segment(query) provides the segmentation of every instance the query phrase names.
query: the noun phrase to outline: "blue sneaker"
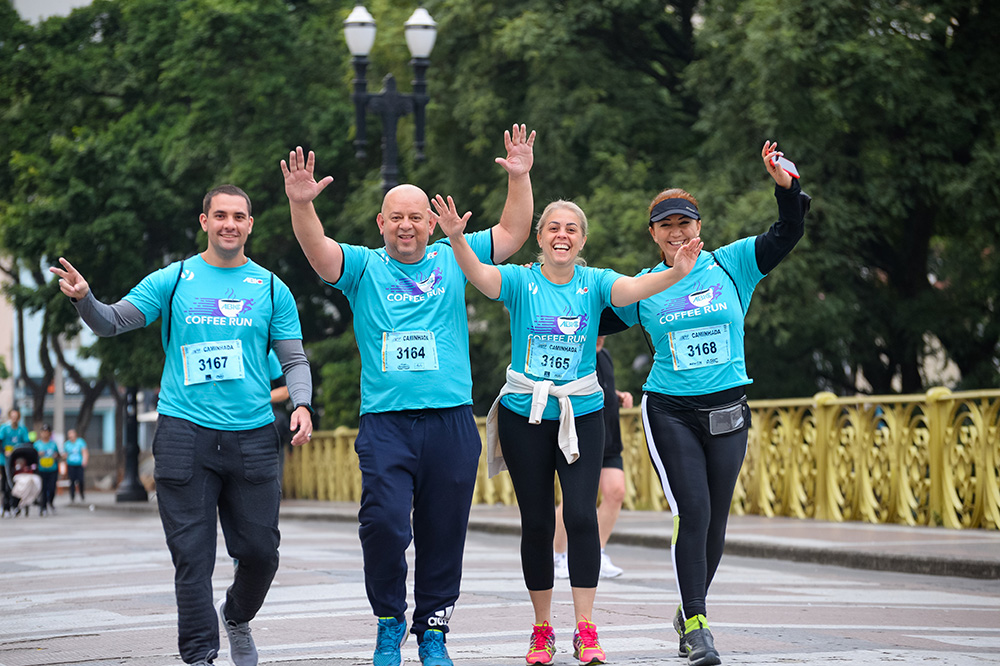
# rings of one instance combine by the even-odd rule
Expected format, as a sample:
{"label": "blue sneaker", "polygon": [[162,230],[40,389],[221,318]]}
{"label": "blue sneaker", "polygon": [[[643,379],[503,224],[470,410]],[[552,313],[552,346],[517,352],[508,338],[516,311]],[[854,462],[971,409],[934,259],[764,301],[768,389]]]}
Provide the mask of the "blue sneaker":
{"label": "blue sneaker", "polygon": [[402,666],[401,647],[408,637],[405,619],[402,623],[392,616],[386,618],[379,618],[375,651],[373,655],[373,666]]}
{"label": "blue sneaker", "polygon": [[424,634],[418,650],[419,658],[424,666],[453,666],[453,661],[449,658],[445,643],[443,631],[438,630],[427,630]]}

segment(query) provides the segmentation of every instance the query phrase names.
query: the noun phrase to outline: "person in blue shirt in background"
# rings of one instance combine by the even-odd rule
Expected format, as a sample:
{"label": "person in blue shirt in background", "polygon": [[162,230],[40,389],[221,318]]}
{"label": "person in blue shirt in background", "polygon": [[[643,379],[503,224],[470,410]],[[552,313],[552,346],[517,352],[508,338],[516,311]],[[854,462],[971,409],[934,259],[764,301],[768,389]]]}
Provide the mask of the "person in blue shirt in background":
{"label": "person in blue shirt in background", "polygon": [[[622,457],[623,447],[620,424],[620,408],[633,408],[632,394],[615,389],[614,365],[610,353],[604,346],[605,336],[597,336],[597,378],[605,394],[604,405],[605,446],[600,482],[601,503],[598,508],[598,519],[601,543],[600,578],[613,578],[621,575],[623,570],[612,562],[605,549],[622,507],[626,491],[626,483]],[[555,578],[569,579],[566,532],[562,516],[562,504],[556,508],[556,534],[553,545]]]}
{"label": "person in blue shirt in background", "polygon": [[38,438],[34,443],[34,447],[39,455],[38,473],[42,481],[42,491],[37,501],[41,508],[40,513],[44,516],[50,511],[54,512],[54,499],[56,494],[59,471],[59,461],[61,457],[57,443],[52,438],[52,430],[50,424],[43,424],[40,429]]}
{"label": "person in blue shirt in background", "polygon": [[63,445],[71,503],[75,501],[75,491],[79,490],[81,502],[85,500],[85,470],[89,462],[89,453],[86,442],[83,438],[78,436],[77,430],[69,429]]}
{"label": "person in blue shirt in background", "polygon": [[[295,408],[291,416],[294,446],[303,444],[312,436],[311,377],[295,301],[285,283],[246,256],[245,245],[253,229],[250,198],[241,188],[223,184],[204,195],[199,222],[208,242],[204,252],[149,274],[121,300],[109,306],[97,300],[81,274],[64,258],[49,270],[58,276],[61,291],[71,299],[84,322],[100,337],[114,336],[163,320],[161,335],[165,358],[157,409],[159,416],[153,443],[157,504],[175,570],[179,652],[184,663],[206,666],[218,655],[220,619],[229,639],[229,661],[236,666],[257,666],[259,656],[248,626],[262,605],[278,566],[280,484],[278,476],[279,443],[271,406],[267,353],[273,348],[281,362]],[[229,556],[238,561],[232,584],[214,609],[212,577],[216,559],[217,530],[220,522]]]}
{"label": "person in blue shirt in background", "polygon": [[[406,638],[406,549],[412,539],[416,549],[412,630],[423,666],[451,666],[444,638],[460,589],[463,553],[481,445],[472,409],[472,385],[464,277],[446,240],[428,244],[435,227],[427,194],[412,184],[399,185],[387,192],[376,220],[385,246],[374,249],[338,242],[326,234],[312,202],[333,180],[331,176],[315,181],[315,154],[298,147],[281,163],[294,233],[312,267],[323,280],[346,294],[352,309],[354,331],[362,362],[360,424],[355,446],[362,475],[362,496],[359,516],[366,589],[373,613],[378,619],[374,666],[400,666],[402,659],[400,648]],[[515,124],[504,136],[507,157],[495,159],[508,173],[508,196],[498,225],[470,235],[469,242],[484,261],[504,261],[520,248],[529,234],[533,207],[530,178],[535,133]]]}
{"label": "person in blue shirt in background", "polygon": [[[30,443],[29,431],[21,422],[21,415],[19,410],[15,407],[10,409],[8,413],[9,421],[0,426],[0,463],[6,466],[8,457],[15,449]],[[3,495],[2,516],[6,517],[11,515],[12,507],[12,499],[6,474],[0,474],[0,489]]]}

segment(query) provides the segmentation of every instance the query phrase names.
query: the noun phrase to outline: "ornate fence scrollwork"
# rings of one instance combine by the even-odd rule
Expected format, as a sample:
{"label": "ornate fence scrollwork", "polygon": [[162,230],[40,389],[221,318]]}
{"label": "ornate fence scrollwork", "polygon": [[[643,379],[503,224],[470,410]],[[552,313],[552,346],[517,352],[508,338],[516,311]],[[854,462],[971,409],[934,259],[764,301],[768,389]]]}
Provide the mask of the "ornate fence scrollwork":
{"label": "ornate fence scrollwork", "polygon": [[[935,387],[923,395],[838,397],[826,392],[809,398],[751,402],[752,420],[747,453],[733,496],[732,513],[916,525],[1000,529],[1000,390],[957,392]],[[332,432],[315,432],[311,442],[295,450],[285,466],[285,497],[358,502],[362,491],[353,442],[358,431],[342,427]],[[656,472],[649,461],[640,408],[620,411],[626,486],[624,508],[636,510],[669,510]],[[516,502],[508,473],[487,479],[485,453],[481,457],[474,498],[475,503],[511,505]],[[485,419],[478,419],[481,435],[485,441]]]}

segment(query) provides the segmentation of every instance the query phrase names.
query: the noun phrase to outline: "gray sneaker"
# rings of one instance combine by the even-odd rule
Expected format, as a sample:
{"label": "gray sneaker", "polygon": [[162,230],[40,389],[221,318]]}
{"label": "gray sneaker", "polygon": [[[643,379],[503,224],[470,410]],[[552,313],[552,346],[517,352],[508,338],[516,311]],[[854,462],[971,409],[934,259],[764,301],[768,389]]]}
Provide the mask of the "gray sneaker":
{"label": "gray sneaker", "polygon": [[258,666],[258,655],[248,623],[238,623],[225,619],[225,596],[217,604],[218,614],[228,637],[230,649],[230,660],[234,666]]}

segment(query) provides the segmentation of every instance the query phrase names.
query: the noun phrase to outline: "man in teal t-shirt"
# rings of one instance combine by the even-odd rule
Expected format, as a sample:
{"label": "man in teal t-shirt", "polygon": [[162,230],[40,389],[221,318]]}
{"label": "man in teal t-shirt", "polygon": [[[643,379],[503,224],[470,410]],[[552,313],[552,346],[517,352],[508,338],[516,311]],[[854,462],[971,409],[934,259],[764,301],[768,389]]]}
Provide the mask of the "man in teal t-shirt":
{"label": "man in teal t-shirt", "polygon": [[[273,348],[281,363],[295,408],[290,419],[296,446],[311,438],[311,379],[294,298],[282,281],[247,257],[244,248],[253,227],[250,199],[242,189],[226,184],[206,194],[199,222],[209,241],[205,252],[149,274],[120,301],[110,306],[97,301],[80,273],[66,260],[50,270],[60,277],[60,289],[72,299],[82,318],[99,336],[113,336],[163,319],[161,334],[165,358],[157,409],[159,414],[153,446],[158,508],[175,568],[179,652],[185,663],[206,666],[218,655],[220,617],[229,639],[231,663],[237,666],[257,666],[258,657],[248,624],[262,605],[278,565],[280,483],[278,476],[278,444],[270,403],[268,351]],[[233,583],[214,609],[212,581],[217,537],[216,514],[221,524],[229,555],[237,561]]]}
{"label": "man in teal t-shirt", "polygon": [[86,442],[75,429],[69,429],[63,445],[63,450],[65,458],[70,497],[71,502],[75,501],[75,492],[79,491],[81,501],[85,501],[85,469],[89,462],[89,453]]}
{"label": "man in teal t-shirt", "polygon": [[[20,412],[16,407],[9,410],[9,421],[0,426],[0,464],[6,466],[7,458],[16,448],[29,444],[30,440],[28,430],[20,421]],[[7,516],[11,515],[12,501],[5,471],[0,477],[0,490],[3,496],[2,515]]]}
{"label": "man in teal t-shirt", "polygon": [[[434,230],[427,193],[414,185],[400,185],[387,192],[376,220],[385,244],[378,249],[342,244],[326,236],[312,202],[333,179],[314,180],[315,155],[297,148],[282,165],[294,232],[314,271],[347,296],[354,314],[354,332],[362,360],[360,428],[355,443],[362,475],[362,496],[359,517],[367,595],[378,624],[374,663],[380,666],[400,666],[400,646],[406,636],[406,549],[412,539],[416,546],[412,632],[417,636],[419,657],[426,666],[451,666],[444,639],[459,592],[463,551],[481,444],[472,409],[472,389],[464,277],[446,240],[427,245]],[[508,197],[498,225],[470,236],[469,243],[482,261],[502,262],[519,249],[529,235],[533,209],[530,180],[534,134],[516,125],[504,136],[508,157],[495,160],[508,171]]]}

